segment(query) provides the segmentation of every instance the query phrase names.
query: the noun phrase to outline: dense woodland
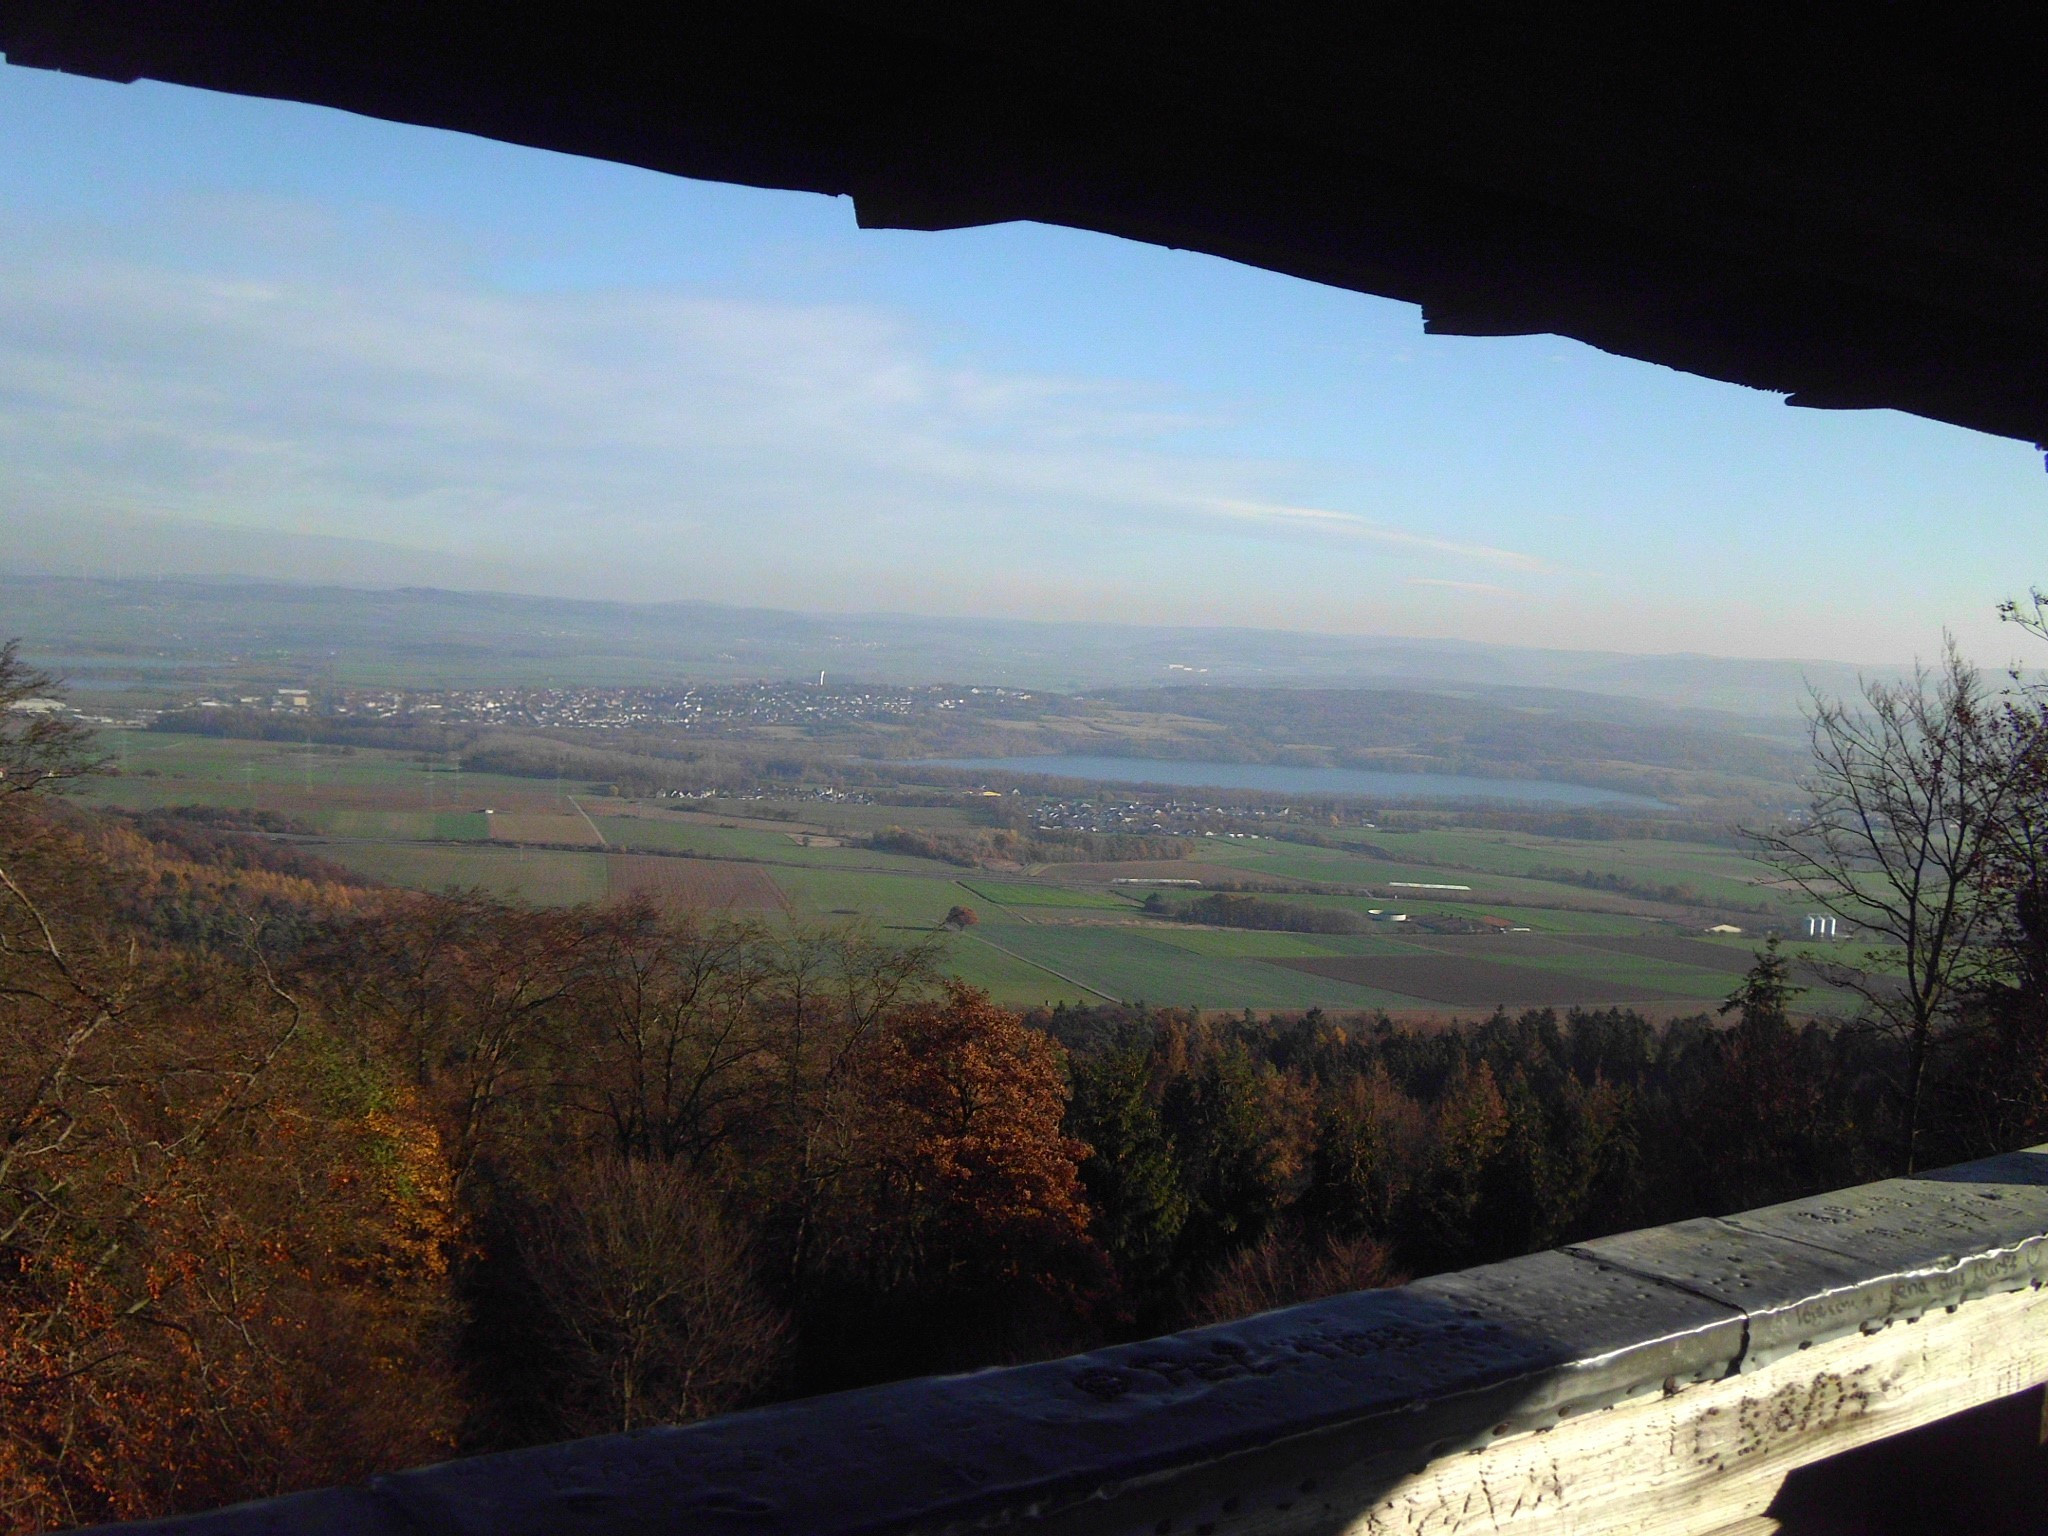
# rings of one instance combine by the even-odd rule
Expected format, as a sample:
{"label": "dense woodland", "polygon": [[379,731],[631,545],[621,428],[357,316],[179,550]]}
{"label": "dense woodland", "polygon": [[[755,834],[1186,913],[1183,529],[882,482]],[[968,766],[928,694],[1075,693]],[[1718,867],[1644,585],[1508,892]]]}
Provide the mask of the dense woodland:
{"label": "dense woodland", "polygon": [[[634,904],[547,909],[370,887],[225,815],[88,814],[61,793],[93,764],[91,743],[56,715],[7,711],[51,684],[0,652],[0,1525],[21,1531],[201,1507],[441,1457],[656,1423],[915,1373],[1030,1358],[2023,1145],[2048,1133],[2048,808],[2039,700],[1990,693],[1962,667],[1818,717],[1812,813],[1761,838],[1787,878],[1893,947],[1842,980],[1867,998],[1855,1018],[1808,1019],[1776,951],[1766,951],[1722,1014],[1655,1027],[1627,1012],[1527,1014],[1421,1031],[1370,1016],[1208,1017],[1138,1006],[1012,1014],[937,975],[931,952],[869,936],[693,919]],[[1888,872],[1917,858],[1905,896]]]}

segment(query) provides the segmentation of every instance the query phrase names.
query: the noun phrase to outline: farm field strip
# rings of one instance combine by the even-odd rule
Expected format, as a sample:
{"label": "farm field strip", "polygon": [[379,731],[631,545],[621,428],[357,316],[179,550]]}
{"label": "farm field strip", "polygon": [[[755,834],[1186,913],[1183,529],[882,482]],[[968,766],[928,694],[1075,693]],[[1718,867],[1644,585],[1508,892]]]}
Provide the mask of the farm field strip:
{"label": "farm field strip", "polygon": [[[1439,900],[1396,900],[1337,897],[1287,898],[1364,914],[1374,907],[1408,913],[1412,917],[1441,916],[1477,922],[1487,918],[1504,919],[1513,925],[1529,927],[1532,931],[1563,936],[1579,933],[1622,935],[1657,931],[1648,919],[1621,913],[1589,912],[1571,909],[1528,907],[1510,904],[1465,903]],[[1410,929],[1389,923],[1388,932],[1410,933]]]}
{"label": "farm field strip", "polygon": [[1530,934],[1466,935],[1417,935],[1412,942],[1420,949],[1463,960],[1521,966],[1579,976],[1591,984],[1621,983],[1648,986],[1686,997],[1717,1001],[1729,990],[1731,974],[1741,975],[1752,962],[1735,951],[1740,963],[1732,970],[1704,944],[1715,964],[1704,965],[1660,951],[1659,946],[1686,945],[1684,939],[1572,939]]}
{"label": "farm field strip", "polygon": [[761,858],[784,855],[791,847],[787,840],[774,834],[719,827],[698,822],[659,821],[646,817],[629,818],[597,813],[596,819],[609,845],[626,849],[686,853],[719,857]]}
{"label": "farm field strip", "polygon": [[1644,887],[1690,886],[1702,903],[1745,907],[1770,897],[1758,883],[1763,870],[1740,854],[1704,845],[1643,844],[1542,847],[1499,842],[1473,833],[1369,833],[1359,841],[1373,843],[1373,852],[1321,848],[1269,839],[1220,847],[1212,856],[1247,871],[1278,878],[1339,884],[1383,885],[1403,879],[1473,884],[1476,895],[1529,900],[1571,891],[1578,900],[1641,901],[1659,899],[1648,892],[1610,891],[1536,873],[1537,869],[1614,873]]}
{"label": "farm field strip", "polygon": [[475,814],[485,806],[544,814],[563,811],[566,802],[559,796],[528,792],[517,797],[493,793],[462,794],[429,793],[413,784],[315,786],[310,792],[298,784],[222,778],[145,778],[137,776],[87,782],[79,787],[80,797],[89,803],[137,809],[176,804],[212,805],[231,810],[281,813],[312,821],[325,814],[356,812],[416,815]]}
{"label": "farm field strip", "polygon": [[604,840],[594,825],[581,815],[570,811],[544,815],[513,813],[501,813],[490,816],[490,836],[493,841],[577,846],[604,847]]}
{"label": "farm field strip", "polygon": [[832,843],[804,843],[783,832],[772,833],[702,824],[683,825],[597,814],[595,820],[608,846],[632,852],[741,860],[787,869],[827,871],[885,877],[908,875],[952,882],[963,872],[958,867],[937,861],[861,848],[848,848]]}
{"label": "farm field strip", "polygon": [[1247,878],[1247,872],[1235,866],[1191,858],[1183,860],[1138,860],[1118,862],[1087,862],[1059,863],[1042,866],[1042,877],[1063,885],[1114,885],[1120,882],[1132,882],[1128,887],[1141,896],[1150,888],[1174,889],[1172,882],[1192,882],[1205,886],[1218,881],[1240,881]]}
{"label": "farm field strip", "polygon": [[1444,868],[1483,869],[1505,874],[1528,874],[1537,867],[1574,869],[1597,866],[1655,881],[1675,883],[1715,878],[1747,884],[1760,873],[1759,866],[1738,850],[1706,844],[1650,840],[1579,841],[1560,839],[1536,842],[1515,834],[1449,830],[1424,832],[1371,832],[1362,837],[1393,856],[1413,855],[1417,862]]}
{"label": "farm field strip", "polygon": [[994,952],[1019,965],[1030,967],[1057,982],[1077,989],[1081,992],[1110,1003],[1118,1003],[1124,1000],[1090,985],[1041,962],[1033,961],[983,934],[976,933],[968,936],[973,944]]}
{"label": "farm field strip", "polygon": [[808,867],[854,871],[869,871],[886,874],[919,874],[952,881],[965,872],[961,867],[941,861],[876,849],[839,846],[804,846],[783,835],[776,852],[765,856],[777,862],[796,862]]}
{"label": "farm field strip", "polygon": [[[1208,955],[1265,958],[1332,956],[1427,957],[1531,967],[1579,975],[1594,983],[1637,983],[1689,997],[1718,998],[1728,989],[1724,976],[1744,974],[1754,959],[1747,951],[1676,939],[1518,934],[1441,935],[1418,931],[1394,934],[1329,935],[1157,925],[1143,930],[1159,941]],[[1715,961],[1710,966],[1696,962],[1694,950],[1706,951]]]}
{"label": "farm field strip", "polygon": [[774,871],[777,884],[789,895],[794,913],[819,920],[867,919],[878,925],[936,930],[952,906],[959,904],[959,887],[950,880],[894,874],[872,874],[813,868],[779,868]]}
{"label": "farm field strip", "polygon": [[744,812],[673,809],[660,802],[609,799],[599,802],[599,813],[607,817],[666,822],[671,825],[720,827],[729,829],[794,834],[832,835],[832,829],[806,817],[782,818],[750,815]]}
{"label": "farm field strip", "polygon": [[1262,959],[1280,957],[1332,956],[1344,953],[1322,937],[1284,932],[1172,926],[1163,924],[1145,929],[1147,936],[1177,949],[1214,958],[1239,959]]}
{"label": "farm field strip", "polygon": [[302,818],[321,832],[330,836],[392,841],[481,841],[489,835],[489,818],[475,812],[376,811],[331,810]]}
{"label": "farm field strip", "polygon": [[347,799],[368,792],[400,797],[390,808],[408,809],[468,807],[476,796],[481,804],[508,798],[543,808],[559,808],[563,802],[560,789],[544,790],[533,779],[422,766],[409,754],[372,748],[303,747],[283,742],[257,742],[146,731],[108,731],[101,738],[123,775],[83,786],[87,795],[122,784],[172,779],[186,785],[215,784],[223,790],[272,787]]}
{"label": "farm field strip", "polygon": [[777,809],[785,809],[801,820],[815,820],[836,835],[855,836],[879,832],[914,819],[918,826],[934,830],[972,830],[984,824],[967,810],[954,807],[917,807],[914,812],[899,806],[834,802],[825,807],[813,802],[789,801],[771,802],[764,803]]}
{"label": "farm field strip", "polygon": [[[1458,955],[1457,960],[1481,965],[1504,964],[1565,977],[1591,993],[1610,986],[1637,986],[1651,989],[1667,997],[1696,999],[1704,1003],[1716,1003],[1727,995],[1732,983],[1727,973],[1603,951],[1586,950],[1571,956],[1489,957]],[[1617,1000],[1599,996],[1600,1001]]]}
{"label": "farm field strip", "polygon": [[1346,912],[1362,918],[1374,913],[1406,913],[1412,918],[1439,916],[1475,921],[1492,917],[1535,930],[1562,933],[1578,931],[1623,934],[1652,931],[1655,920],[1627,913],[1527,906],[1515,902],[1450,899],[1439,893],[1396,892],[1384,897],[1372,897],[1291,892],[1272,898],[1286,903]]}
{"label": "farm field strip", "polygon": [[1147,936],[1189,951],[1219,957],[1264,958],[1270,955],[1354,955],[1409,954],[1423,952],[1415,942],[1381,933],[1347,934],[1300,933],[1289,931],[1227,928],[1157,922],[1145,925],[1142,930]]}
{"label": "farm field strip", "polygon": [[1588,978],[1569,972],[1547,970],[1461,956],[1408,956],[1278,959],[1262,962],[1363,988],[1397,993],[1455,1007],[1475,1008],[1650,1003],[1687,998],[1688,994],[1634,983]]}
{"label": "farm field strip", "polygon": [[1760,944],[1741,946],[1683,937],[1651,936],[1630,938],[1589,936],[1577,941],[1581,944],[1631,956],[1640,956],[1738,976],[1746,973],[1755,963]]}
{"label": "farm field strip", "polygon": [[1053,886],[1015,881],[968,880],[962,877],[957,883],[971,894],[1001,906],[1063,908],[1130,912],[1136,910],[1136,903],[1113,895]]}
{"label": "farm field strip", "polygon": [[476,887],[496,896],[552,905],[604,900],[610,891],[603,853],[448,844],[352,842],[314,845],[320,854],[363,874],[394,885],[432,891]]}
{"label": "farm field strip", "polygon": [[[1286,962],[1203,956],[1160,941],[1146,930],[1127,926],[1065,926],[1008,930],[1001,942],[1020,955],[1125,1000],[1213,1008],[1305,1008],[1334,1001],[1328,981],[1277,969]],[[1346,989],[1346,1005],[1415,1008],[1419,1000],[1407,994]]]}
{"label": "farm field strip", "polygon": [[1522,963],[1539,959],[1587,959],[1594,956],[1607,957],[1612,953],[1604,949],[1589,950],[1580,941],[1555,935],[1534,933],[1432,934],[1419,932],[1406,941],[1410,950],[1480,959],[1498,959],[1510,963]]}
{"label": "farm field strip", "polygon": [[1063,1001],[1071,1003],[1100,1000],[1098,995],[1083,985],[1067,981],[979,935],[961,935],[948,942],[945,965],[949,973],[970,985],[984,987],[997,1002],[1018,1007],[1029,1007]]}
{"label": "farm field strip", "polygon": [[608,892],[614,898],[647,897],[673,912],[782,914],[788,911],[789,901],[766,870],[759,865],[698,859],[682,859],[614,852],[605,856]]}

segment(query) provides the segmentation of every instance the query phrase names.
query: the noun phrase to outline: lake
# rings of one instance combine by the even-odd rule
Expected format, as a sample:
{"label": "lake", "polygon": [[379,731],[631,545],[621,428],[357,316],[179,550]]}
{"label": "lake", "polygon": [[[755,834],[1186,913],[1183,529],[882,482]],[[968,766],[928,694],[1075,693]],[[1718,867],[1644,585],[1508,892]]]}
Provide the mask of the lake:
{"label": "lake", "polygon": [[919,760],[917,765],[1106,782],[1265,791],[1279,794],[1358,796],[1389,800],[1490,801],[1529,804],[1667,809],[1663,802],[1650,797],[1559,781],[1240,763],[1226,763],[1078,755],[1046,755],[999,758],[944,758]]}

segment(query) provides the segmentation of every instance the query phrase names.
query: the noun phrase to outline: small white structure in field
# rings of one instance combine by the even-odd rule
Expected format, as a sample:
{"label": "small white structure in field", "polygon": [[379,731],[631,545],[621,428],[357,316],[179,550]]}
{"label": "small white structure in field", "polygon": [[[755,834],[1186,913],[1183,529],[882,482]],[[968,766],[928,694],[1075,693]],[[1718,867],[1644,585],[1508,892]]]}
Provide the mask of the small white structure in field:
{"label": "small white structure in field", "polygon": [[1808,915],[1805,920],[1805,936],[1809,939],[1823,938],[1832,940],[1839,937],[1837,917],[1829,915]]}
{"label": "small white structure in field", "polygon": [[1729,935],[1740,935],[1743,931],[1742,927],[1735,925],[1723,923],[1709,926],[1705,931],[1710,934]]}

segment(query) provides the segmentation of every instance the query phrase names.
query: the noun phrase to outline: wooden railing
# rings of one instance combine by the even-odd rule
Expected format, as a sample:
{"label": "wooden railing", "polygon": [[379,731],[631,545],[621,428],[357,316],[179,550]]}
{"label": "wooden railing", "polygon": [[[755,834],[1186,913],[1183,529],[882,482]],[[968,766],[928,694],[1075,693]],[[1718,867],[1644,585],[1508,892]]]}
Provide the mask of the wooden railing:
{"label": "wooden railing", "polygon": [[856,1533],[1023,1531],[1158,1536],[1246,1536],[1250,1533],[1540,1531],[1666,1533],[1769,1529],[1788,1473],[2048,1382],[2048,1147],[1718,1219],[1685,1222],[1056,1361],[851,1392],[693,1424],[448,1463],[383,1477],[366,1488],[315,1492],[129,1529],[198,1536],[851,1536]]}

